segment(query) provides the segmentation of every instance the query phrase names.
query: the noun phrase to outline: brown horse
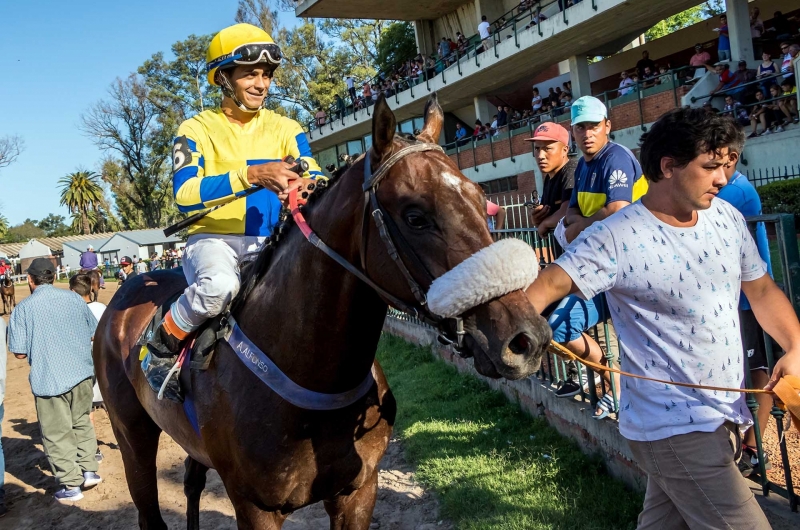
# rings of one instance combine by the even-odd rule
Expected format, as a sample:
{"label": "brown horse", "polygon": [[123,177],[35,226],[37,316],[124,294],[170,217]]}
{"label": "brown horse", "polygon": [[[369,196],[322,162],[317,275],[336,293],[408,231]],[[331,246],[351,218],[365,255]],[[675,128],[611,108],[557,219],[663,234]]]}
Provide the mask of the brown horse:
{"label": "brown horse", "polygon": [[[143,529],[166,529],[158,503],[156,455],[162,429],[188,452],[184,482],[187,499],[187,529],[199,529],[199,501],[208,468],[217,469],[235,509],[239,529],[279,529],[290,512],[322,500],[334,529],[365,530],[370,526],[377,490],[378,464],[389,442],[397,404],[374,357],[388,306],[375,291],[310,244],[293,223],[274,250],[254,288],[233,313],[241,329],[294,383],[319,393],[341,393],[358,386],[374,366],[375,383],[364,397],[343,409],[323,411],[302,409],[282,399],[255,376],[225,341],[219,343],[208,369],[182,375],[187,394],[193,399],[199,429],[196,433],[181,404],[158,400],[145,381],[138,362],[137,341],[159,305],[187,285],[181,273],[158,271],[133,278],[116,293],[97,328],[94,350],[95,369],[124,462],[128,485]],[[485,197],[478,186],[466,179],[440,150],[409,154],[391,166],[376,195],[416,254],[415,258],[437,278],[492,242],[486,219]],[[329,246],[352,264],[359,264],[363,252],[366,276],[385,291],[409,305],[416,304],[410,288],[388,251],[371,216],[364,217],[365,158],[361,158],[303,210],[308,223]],[[524,377],[537,369],[551,330],[518,289],[465,312],[466,349],[476,357],[477,370],[492,376]],[[395,136],[396,119],[382,97],[374,110],[371,170],[375,170],[394,153],[415,140]],[[434,97],[426,108],[425,126],[416,141],[433,143],[440,137],[443,113]],[[413,257],[400,250],[403,262]],[[426,288],[431,282],[417,278]]]}
{"label": "brown horse", "polygon": [[0,296],[2,296],[3,308],[4,315],[9,313],[8,308],[12,309],[16,306],[15,297],[15,287],[13,281],[9,275],[3,275],[2,280],[0,283]]}
{"label": "brown horse", "polygon": [[81,269],[80,272],[81,274],[85,274],[89,276],[91,282],[90,301],[94,302],[98,299],[101,282],[101,272],[96,269],[86,270],[88,269]]}

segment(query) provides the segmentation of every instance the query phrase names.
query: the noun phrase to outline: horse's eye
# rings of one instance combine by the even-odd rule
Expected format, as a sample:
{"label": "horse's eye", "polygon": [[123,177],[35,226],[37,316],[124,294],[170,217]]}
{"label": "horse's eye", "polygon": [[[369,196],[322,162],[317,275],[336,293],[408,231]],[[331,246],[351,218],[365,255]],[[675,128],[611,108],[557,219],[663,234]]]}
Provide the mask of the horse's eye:
{"label": "horse's eye", "polygon": [[416,212],[408,212],[405,216],[406,222],[409,227],[416,230],[420,230],[428,228],[430,224],[423,214]]}

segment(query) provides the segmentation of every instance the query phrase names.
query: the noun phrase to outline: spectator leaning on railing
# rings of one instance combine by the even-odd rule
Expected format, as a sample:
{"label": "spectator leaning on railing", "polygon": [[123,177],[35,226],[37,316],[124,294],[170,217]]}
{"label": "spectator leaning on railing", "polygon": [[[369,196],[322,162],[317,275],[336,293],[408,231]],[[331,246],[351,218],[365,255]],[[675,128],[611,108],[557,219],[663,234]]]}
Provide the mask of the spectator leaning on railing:
{"label": "spectator leaning on railing", "polygon": [[493,44],[491,34],[491,26],[489,22],[488,23],[487,18],[484,14],[481,18],[481,22],[478,26],[479,34],[482,42],[483,52],[491,48]]}
{"label": "spectator leaning on railing", "polygon": [[[647,182],[643,177],[640,165],[630,150],[609,140],[611,125],[605,105],[599,99],[589,96],[584,96],[575,101],[571,108],[571,118],[573,137],[583,154],[575,169],[575,184],[566,215],[555,231],[555,237],[565,249],[586,229],[639,199],[647,190]],[[598,343],[585,332],[608,317],[608,311],[605,298],[599,293],[595,298],[585,299],[575,295],[565,298],[547,319],[553,331],[553,339],[563,344],[579,357],[597,362],[604,362],[604,354]],[[608,415],[615,405],[610,389],[611,378],[606,371],[605,376],[608,391],[599,402],[593,417],[601,419]],[[582,384],[568,379],[556,393],[560,398],[580,393]]]}
{"label": "spectator leaning on railing", "polygon": [[703,50],[702,44],[698,43],[695,46],[695,53],[691,58],[689,64],[690,66],[695,67],[694,78],[699,78],[706,74],[708,70],[707,65],[711,64],[711,57],[709,53]]}
{"label": "spectator leaning on railing", "polygon": [[621,79],[619,86],[619,97],[623,96],[633,92],[634,90],[634,83],[632,79],[628,75],[627,71],[622,71],[620,75]]}
{"label": "spectator leaning on railing", "polygon": [[532,138],[525,140],[533,142],[533,155],[543,178],[543,189],[539,205],[531,212],[531,220],[536,229],[542,239],[557,226],[559,222],[566,214],[574,185],[574,174],[578,161],[569,159],[568,155],[570,142],[568,131],[560,125],[549,121],[538,126],[535,130]]}
{"label": "spectator leaning on railing", "polygon": [[[642,377],[699,385],[741,388],[745,374],[737,362],[741,351],[737,307],[739,290],[744,290],[760,325],[788,352],[775,366],[769,388],[783,375],[800,375],[800,324],[790,302],[768,275],[741,213],[715,196],[724,183],[729,147],[741,133],[731,121],[694,107],[666,112],[641,138],[641,159],[651,187],[642,200],[589,228],[554,264],[546,268],[526,291],[531,302],[540,311],[567,294],[588,299],[606,291],[621,353],[621,369]],[[625,377],[620,390],[620,434],[627,439],[636,462],[647,474],[647,489],[637,528],[643,530],[670,528],[721,528],[763,530],[771,528],[735,462],[741,428],[751,423],[745,395],[735,392],[717,392]],[[729,281],[731,289],[721,288],[719,281]]]}

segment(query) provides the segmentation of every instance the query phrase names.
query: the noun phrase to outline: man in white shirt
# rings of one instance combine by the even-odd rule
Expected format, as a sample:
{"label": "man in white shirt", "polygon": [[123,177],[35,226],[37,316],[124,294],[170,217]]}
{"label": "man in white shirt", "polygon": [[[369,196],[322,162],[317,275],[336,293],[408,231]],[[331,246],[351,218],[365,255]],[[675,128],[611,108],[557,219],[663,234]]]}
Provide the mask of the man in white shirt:
{"label": "man in white shirt", "polygon": [[621,74],[621,81],[619,85],[619,96],[623,96],[633,92],[634,81],[629,77],[627,72],[623,71]]}
{"label": "man in white shirt", "polygon": [[482,22],[478,25],[478,29],[484,51],[485,51],[491,48],[493,44],[493,40],[491,37],[490,23],[487,21],[487,17],[484,14],[481,18]]}
{"label": "man in white shirt", "polygon": [[346,86],[353,105],[355,105],[356,99],[357,99],[354,80],[351,75],[348,75],[345,80]]}
{"label": "man in white shirt", "polygon": [[584,230],[555,264],[544,270],[526,292],[539,311],[568,293],[576,293],[587,299],[605,291],[619,343],[621,370],[668,383],[622,377],[620,431],[627,440],[640,467],[648,474],[647,492],[637,529],[674,528],[771,528],[735,464],[735,440],[740,441],[740,429],[752,423],[743,394],[677,386],[669,382],[740,389],[743,379],[738,310],[740,288],[747,295],[759,324],[788,352],[776,365],[768,389],[783,375],[800,375],[800,327],[792,305],[768,275],[743,217],[729,203],[714,197],[726,182],[724,166],[729,163],[729,146],[743,140],[743,130],[729,119],[698,109],[676,109],[662,116],[641,139],[641,164],[651,187],[641,200]]}

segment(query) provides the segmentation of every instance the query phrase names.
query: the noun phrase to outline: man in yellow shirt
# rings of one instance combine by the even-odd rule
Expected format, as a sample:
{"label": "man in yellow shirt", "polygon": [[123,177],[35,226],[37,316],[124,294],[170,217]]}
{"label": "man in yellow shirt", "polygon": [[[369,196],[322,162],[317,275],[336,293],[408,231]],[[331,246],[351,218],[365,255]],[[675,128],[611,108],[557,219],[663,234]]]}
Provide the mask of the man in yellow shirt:
{"label": "man in yellow shirt", "polygon": [[[290,190],[304,186],[303,179],[325,178],[313,158],[303,130],[297,122],[262,108],[274,73],[282,58],[280,49],[264,30],[248,24],[238,24],[221,30],[211,41],[207,54],[208,81],[222,88],[223,99],[219,108],[205,111],[182,123],[173,146],[173,185],[176,202],[182,212],[192,212],[225,204],[192,226],[183,257],[183,267],[189,286],[169,310],[149,341],[142,368],[152,389],[157,393],[164,383],[184,340],[206,320],[222,313],[240,289],[239,262],[243,256],[258,251],[277,223],[282,201],[286,199]],[[300,180],[283,159],[288,156],[308,161],[309,171]],[[177,379],[166,382],[164,396],[177,401],[182,400]],[[240,200],[233,200],[256,184],[265,188]]]}

